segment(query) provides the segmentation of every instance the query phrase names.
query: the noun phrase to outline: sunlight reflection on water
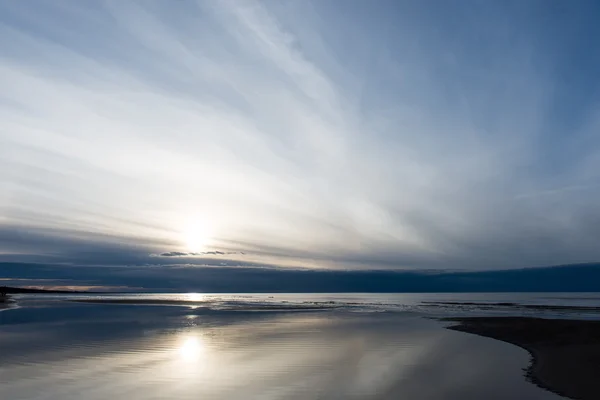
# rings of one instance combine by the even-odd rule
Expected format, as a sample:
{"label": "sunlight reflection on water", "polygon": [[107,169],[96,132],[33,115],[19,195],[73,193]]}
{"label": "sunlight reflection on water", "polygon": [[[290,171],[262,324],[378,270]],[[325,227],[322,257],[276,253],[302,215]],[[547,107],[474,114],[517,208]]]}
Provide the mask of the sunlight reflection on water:
{"label": "sunlight reflection on water", "polygon": [[182,360],[191,363],[200,364],[206,350],[202,339],[196,336],[188,336],[183,339],[181,343],[177,349],[177,353],[178,353]]}
{"label": "sunlight reflection on water", "polygon": [[185,293],[186,300],[196,302],[200,302],[206,300],[206,296],[204,294],[198,293],[187,293],[186,295]]}
{"label": "sunlight reflection on water", "polygon": [[81,400],[215,399],[224,400],[251,399],[368,399],[453,400],[469,398],[503,399],[518,398],[545,400],[558,398],[528,383],[523,379],[521,369],[526,366],[529,357],[523,350],[507,344],[442,329],[439,323],[408,314],[339,313],[334,310],[319,312],[209,312],[188,307],[84,304],[64,302],[45,308],[24,308],[1,313],[10,317],[0,321],[0,391],[2,400]]}

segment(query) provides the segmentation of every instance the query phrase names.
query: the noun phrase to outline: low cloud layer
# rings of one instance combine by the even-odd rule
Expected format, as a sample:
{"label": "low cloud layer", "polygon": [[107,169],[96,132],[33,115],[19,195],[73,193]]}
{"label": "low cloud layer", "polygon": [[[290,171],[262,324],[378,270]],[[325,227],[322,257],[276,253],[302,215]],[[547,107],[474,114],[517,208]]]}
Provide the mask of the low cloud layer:
{"label": "low cloud layer", "polygon": [[466,269],[481,270],[600,261],[600,127],[599,54],[592,40],[600,34],[592,2],[571,2],[555,10],[542,1],[464,2],[458,5],[408,1],[352,2],[344,5],[331,1],[232,2],[54,1],[1,2],[0,8],[0,261],[72,263],[86,265],[153,265],[164,256],[177,263],[250,266],[315,267],[338,269]]}
{"label": "low cloud layer", "polygon": [[[573,265],[554,267],[468,272],[440,270],[416,271],[364,270],[346,271],[244,266],[212,266],[168,265],[113,267],[75,266],[43,264],[0,263],[0,270],[5,277],[26,276],[27,280],[16,280],[14,286],[65,287],[78,287],[92,290],[151,291],[173,292],[234,293],[264,292],[269,293],[282,292],[293,293],[310,292],[314,293],[339,292],[457,292],[488,291],[496,292],[529,291],[539,292],[572,291],[592,292],[600,290],[600,264]],[[42,278],[52,276],[52,282]],[[33,281],[40,281],[40,285],[33,285]],[[73,280],[74,275],[78,277],[79,281]]]}

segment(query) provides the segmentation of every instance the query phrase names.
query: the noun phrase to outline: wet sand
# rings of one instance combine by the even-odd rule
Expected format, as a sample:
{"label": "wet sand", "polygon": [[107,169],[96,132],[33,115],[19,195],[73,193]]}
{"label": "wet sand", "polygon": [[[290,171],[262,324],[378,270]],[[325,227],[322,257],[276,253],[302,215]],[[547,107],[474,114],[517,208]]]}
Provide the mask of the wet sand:
{"label": "wet sand", "polygon": [[559,305],[526,304],[522,304],[509,302],[492,303],[472,302],[438,302],[426,301],[422,303],[429,306],[440,307],[470,306],[474,306],[481,309],[495,309],[502,307],[527,310],[556,311],[572,311],[589,312],[600,311],[600,307],[592,306],[581,306]]}
{"label": "wet sand", "polygon": [[573,399],[594,400],[600,399],[600,321],[569,320],[520,317],[465,317],[463,318],[449,318],[444,320],[460,323],[448,327],[448,329],[484,336],[507,342],[526,349],[532,356],[532,363],[526,370],[526,375],[531,382],[560,395]]}

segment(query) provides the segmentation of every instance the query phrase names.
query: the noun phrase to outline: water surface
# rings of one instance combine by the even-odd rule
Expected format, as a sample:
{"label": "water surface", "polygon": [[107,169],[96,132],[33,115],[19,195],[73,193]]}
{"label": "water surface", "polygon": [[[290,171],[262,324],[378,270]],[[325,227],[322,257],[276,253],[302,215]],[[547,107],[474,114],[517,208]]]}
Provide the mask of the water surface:
{"label": "water surface", "polygon": [[[22,296],[16,300],[19,307],[0,312],[0,391],[2,399],[37,399],[58,400],[83,399],[367,399],[556,399],[561,398],[529,383],[523,378],[522,369],[529,363],[529,356],[524,350],[502,342],[443,329],[443,323],[429,317],[434,316],[482,312],[505,313],[510,311],[459,306],[447,308],[432,307],[423,301],[464,301],[498,303],[504,295],[387,295],[349,294],[297,295],[148,294],[142,295],[80,296]],[[596,304],[598,300],[591,295],[519,295],[524,303]],[[73,299],[122,301],[118,303],[75,303]]]}

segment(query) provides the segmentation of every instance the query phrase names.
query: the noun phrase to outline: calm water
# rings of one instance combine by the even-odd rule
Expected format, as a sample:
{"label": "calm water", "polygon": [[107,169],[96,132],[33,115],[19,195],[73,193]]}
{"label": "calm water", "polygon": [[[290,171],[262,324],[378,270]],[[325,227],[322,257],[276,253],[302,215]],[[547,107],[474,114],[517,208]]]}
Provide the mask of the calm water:
{"label": "calm water", "polygon": [[[523,310],[500,306],[455,305],[442,307],[424,302],[439,301],[568,305],[599,306],[599,294],[553,294],[422,294],[226,295],[174,294],[90,296],[17,296],[17,307],[0,312],[0,399],[114,399],[524,399],[556,399],[560,398],[525,381],[521,370],[528,365],[529,356],[524,350],[501,342],[443,329],[443,324],[429,317],[460,315],[534,314],[557,317],[596,318],[595,312]],[[109,301],[121,303],[74,303],[74,299]]]}

